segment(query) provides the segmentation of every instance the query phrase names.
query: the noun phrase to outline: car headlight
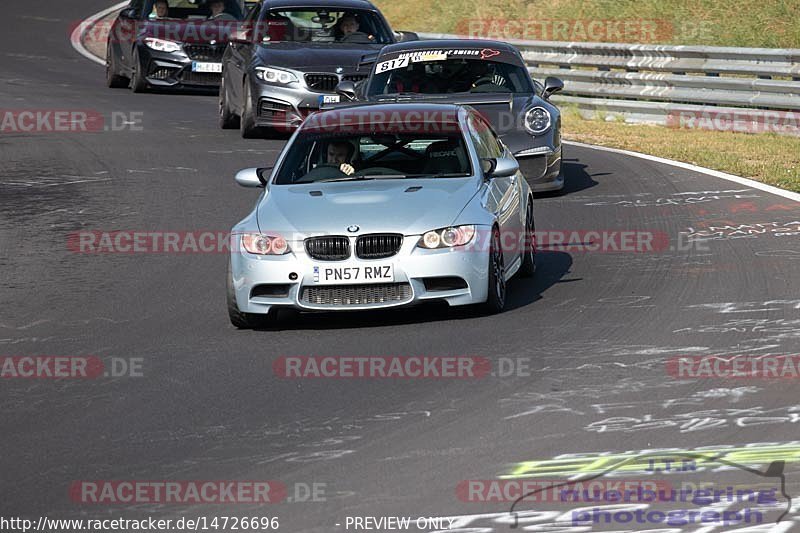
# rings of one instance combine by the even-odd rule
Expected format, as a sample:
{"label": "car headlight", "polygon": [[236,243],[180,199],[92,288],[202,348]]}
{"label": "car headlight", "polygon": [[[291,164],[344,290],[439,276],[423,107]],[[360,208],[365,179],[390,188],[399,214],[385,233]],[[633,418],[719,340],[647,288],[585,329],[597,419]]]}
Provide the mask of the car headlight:
{"label": "car headlight", "polygon": [[256,67],[255,70],[257,77],[263,81],[270,83],[275,83],[284,85],[298,81],[297,77],[292,73],[285,70],[268,67]]}
{"label": "car headlight", "polygon": [[469,244],[475,236],[476,230],[475,225],[460,225],[462,226],[449,227],[430,231],[425,233],[420,239],[417,246],[427,249],[447,248]]}
{"label": "car headlight", "polygon": [[172,41],[149,37],[144,39],[145,44],[150,48],[157,51],[166,52],[176,52],[181,50],[181,44],[176,42]]}
{"label": "car headlight", "polygon": [[551,116],[548,110],[542,107],[533,107],[526,112],[524,119],[524,125],[526,130],[533,135],[540,135],[547,131],[551,125]]}
{"label": "car headlight", "polygon": [[283,237],[279,236],[266,235],[257,233],[246,233],[241,235],[241,243],[245,250],[250,253],[260,255],[283,255],[289,252],[289,247],[287,242]]}

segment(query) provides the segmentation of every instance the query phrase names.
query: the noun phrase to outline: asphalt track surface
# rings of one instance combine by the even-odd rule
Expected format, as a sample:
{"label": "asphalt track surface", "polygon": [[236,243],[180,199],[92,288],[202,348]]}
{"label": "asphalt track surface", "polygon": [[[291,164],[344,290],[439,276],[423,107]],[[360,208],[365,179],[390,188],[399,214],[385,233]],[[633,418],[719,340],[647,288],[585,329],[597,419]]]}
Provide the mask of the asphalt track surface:
{"label": "asphalt track surface", "polygon": [[[103,87],[103,69],[75,53],[67,39],[73,23],[108,6],[102,0],[61,2],[5,1],[0,44],[0,107],[16,109],[93,109],[108,117],[114,112],[143,112],[143,132],[0,134],[0,355],[60,354],[143,359],[143,376],[63,381],[10,379],[0,382],[0,510],[4,516],[84,517],[279,516],[282,531],[313,532],[343,531],[346,516],[448,516],[506,512],[509,503],[466,503],[455,495],[461,480],[498,478],[520,462],[571,453],[791,442],[800,435],[793,415],[799,386],[793,380],[677,380],[666,374],[664,360],[676,355],[797,354],[800,343],[800,237],[769,229],[800,220],[800,205],[785,198],[663,164],[577,147],[566,148],[567,193],[536,199],[537,230],[646,230],[667,232],[675,248],[681,236],[714,226],[750,225],[752,236],[695,242],[689,249],[636,254],[542,251],[535,281],[513,280],[508,312],[490,318],[439,307],[376,313],[301,316],[285,321],[279,331],[236,331],[225,316],[225,254],[75,254],[66,249],[68,233],[83,230],[226,231],[251,209],[257,193],[234,185],[233,174],[240,168],[270,164],[283,146],[281,140],[248,140],[217,128],[214,96],[177,94],[135,94]],[[325,483],[326,501],[267,505],[80,505],[69,499],[69,486],[76,480],[176,480],[279,480],[287,485]],[[272,375],[272,361],[280,355],[475,355],[492,359],[527,358],[531,374],[470,380],[285,380]],[[736,470],[702,474],[704,481],[762,482]],[[787,457],[788,490],[800,495],[798,464]],[[596,431],[611,416],[630,417],[624,430]],[[477,531],[508,530],[508,525],[483,522]],[[656,527],[633,524],[616,529]]]}

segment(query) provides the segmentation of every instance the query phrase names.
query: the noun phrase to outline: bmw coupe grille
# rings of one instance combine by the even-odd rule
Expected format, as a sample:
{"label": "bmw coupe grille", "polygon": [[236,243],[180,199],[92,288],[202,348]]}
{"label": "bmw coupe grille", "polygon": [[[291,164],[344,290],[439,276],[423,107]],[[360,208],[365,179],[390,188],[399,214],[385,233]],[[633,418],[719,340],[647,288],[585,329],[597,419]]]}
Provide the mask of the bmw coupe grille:
{"label": "bmw coupe grille", "polygon": [[349,239],[344,236],[326,236],[310,238],[305,240],[305,246],[307,254],[314,259],[326,261],[334,261],[346,259],[350,257],[350,246]]}
{"label": "bmw coupe grille", "polygon": [[210,45],[195,44],[191,45],[183,45],[184,50],[190,59],[200,61],[221,62],[225,48],[220,46]]}
{"label": "bmw coupe grille", "polygon": [[308,286],[303,288],[301,300],[307,304],[337,306],[377,304],[391,302],[403,302],[412,298],[412,291],[409,283],[385,283],[383,284],[346,285],[318,286]]}
{"label": "bmw coupe grille", "polygon": [[364,74],[352,74],[350,75],[346,75],[342,76],[342,80],[345,81],[359,82],[368,78],[368,75]]}
{"label": "bmw coupe grille", "polygon": [[311,90],[318,91],[333,92],[339,81],[339,77],[334,74],[306,74],[305,79],[306,83]]}
{"label": "bmw coupe grille", "polygon": [[360,236],[356,242],[356,256],[362,259],[378,259],[391,257],[398,253],[403,241],[402,235],[396,234],[372,234]]}

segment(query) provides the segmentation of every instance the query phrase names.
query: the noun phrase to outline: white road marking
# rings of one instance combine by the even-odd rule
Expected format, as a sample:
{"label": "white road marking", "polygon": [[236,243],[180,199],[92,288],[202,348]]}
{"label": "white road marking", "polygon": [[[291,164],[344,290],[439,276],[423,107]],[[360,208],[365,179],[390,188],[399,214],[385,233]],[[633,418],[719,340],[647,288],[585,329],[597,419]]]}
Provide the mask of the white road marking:
{"label": "white road marking", "polygon": [[659,157],[626,150],[593,145],[572,141],[563,141],[565,144],[630,156],[661,163],[677,167],[723,179],[770,193],[795,201],[800,202],[800,194],[782,189],[746,178],[690,164]]}
{"label": "white road marking", "polygon": [[71,44],[75,50],[83,56],[92,61],[101,65],[105,66],[105,60],[94,55],[83,45],[83,36],[98,20],[117,10],[121,9],[129,4],[128,0],[114,5],[95,14],[87,18],[75,28],[70,37]]}

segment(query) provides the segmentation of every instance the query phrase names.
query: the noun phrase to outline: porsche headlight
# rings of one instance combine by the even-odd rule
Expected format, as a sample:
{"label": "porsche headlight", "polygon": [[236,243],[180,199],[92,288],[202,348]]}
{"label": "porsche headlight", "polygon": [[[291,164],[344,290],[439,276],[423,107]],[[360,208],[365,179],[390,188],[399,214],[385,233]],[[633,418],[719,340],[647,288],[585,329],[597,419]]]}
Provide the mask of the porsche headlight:
{"label": "porsche headlight", "polygon": [[462,226],[449,227],[430,231],[425,233],[420,239],[417,246],[427,249],[447,248],[466,245],[472,241],[476,233],[476,229],[474,225],[460,225]]}
{"label": "porsche headlight", "polygon": [[539,135],[544,133],[551,127],[551,116],[548,110],[542,107],[533,107],[526,112],[524,119],[524,127],[531,135]]}
{"label": "porsche headlight", "polygon": [[150,48],[157,51],[166,52],[176,52],[181,50],[181,44],[176,42],[167,40],[149,37],[144,39],[145,44]]}
{"label": "porsche headlight", "polygon": [[260,255],[283,255],[289,252],[289,247],[287,242],[283,237],[253,233],[247,233],[241,235],[241,242],[244,249],[250,253]]}
{"label": "porsche headlight", "polygon": [[285,70],[268,67],[255,67],[256,76],[264,82],[286,85],[292,82],[297,82],[298,80],[294,74]]}

